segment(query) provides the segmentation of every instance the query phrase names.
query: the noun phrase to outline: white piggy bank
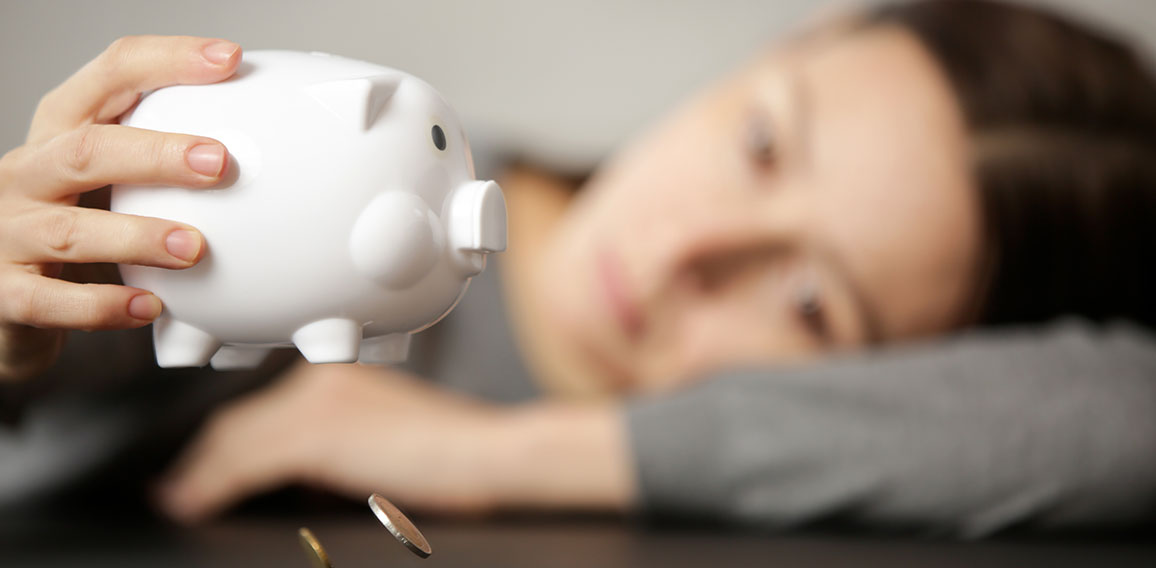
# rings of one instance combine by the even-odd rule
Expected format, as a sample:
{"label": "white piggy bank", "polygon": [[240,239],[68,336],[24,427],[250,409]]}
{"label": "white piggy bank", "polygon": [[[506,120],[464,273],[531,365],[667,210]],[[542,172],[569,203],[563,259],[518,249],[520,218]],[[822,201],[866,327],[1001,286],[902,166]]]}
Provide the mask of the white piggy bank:
{"label": "white piggy bank", "polygon": [[168,87],[147,95],[121,124],[141,128],[214,137],[224,143],[231,156],[228,179],[212,190],[118,185],[112,189],[112,211],[177,220],[200,229],[208,246],[200,264],[182,271],[123,265],[120,270],[126,284],[155,292],[165,307],[152,329],[157,360],[161,367],[201,366],[211,361],[217,370],[257,366],[271,348],[296,346],[311,363],[362,362],[383,363],[404,360],[411,334],[434,324],[457,303],[472,276],[484,269],[486,255],[506,248],[505,202],[499,187],[493,181],[475,181],[469,147],[455,113],[433,88],[415,77],[390,68],[324,54],[281,51],[248,52],[236,77],[214,85]]}

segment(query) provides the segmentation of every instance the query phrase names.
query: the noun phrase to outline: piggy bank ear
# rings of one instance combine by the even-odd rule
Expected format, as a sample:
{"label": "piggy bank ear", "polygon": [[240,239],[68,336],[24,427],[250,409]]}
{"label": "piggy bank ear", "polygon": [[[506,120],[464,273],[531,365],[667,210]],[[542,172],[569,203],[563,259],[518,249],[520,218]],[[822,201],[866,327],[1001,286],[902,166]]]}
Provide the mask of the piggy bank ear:
{"label": "piggy bank ear", "polygon": [[359,130],[368,130],[379,117],[386,105],[402,82],[403,76],[395,73],[368,77],[327,81],[310,85],[305,89],[311,96],[338,119]]}

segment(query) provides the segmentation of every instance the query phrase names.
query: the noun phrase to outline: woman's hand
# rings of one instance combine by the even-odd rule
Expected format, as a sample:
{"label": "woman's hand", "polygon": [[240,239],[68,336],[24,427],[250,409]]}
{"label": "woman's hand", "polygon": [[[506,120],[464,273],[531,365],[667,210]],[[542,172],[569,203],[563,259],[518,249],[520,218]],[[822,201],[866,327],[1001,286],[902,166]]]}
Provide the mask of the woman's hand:
{"label": "woman's hand", "polygon": [[195,228],[165,220],[118,214],[76,206],[81,193],[115,183],[152,184],[205,187],[218,183],[226,165],[226,150],[219,142],[209,138],[147,131],[112,124],[134,105],[144,91],[175,84],[215,83],[233,74],[241,58],[238,45],[220,40],[186,37],[128,37],[117,40],[109,48],[41,100],[25,144],[0,157],[0,379],[22,378],[38,374],[54,361],[66,329],[122,329],[142,326],[152,321],[161,311],[161,302],[148,291],[124,286],[69,283],[59,279],[62,263],[126,263],[177,269],[193,266],[203,254],[203,238]]}
{"label": "woman's hand", "polygon": [[630,503],[633,481],[618,412],[613,407],[539,403],[511,409],[495,406],[452,393],[394,371],[356,365],[301,365],[273,386],[230,405],[213,416],[159,488],[159,504],[172,517],[187,522],[203,519],[250,495],[296,482],[323,487],[361,500],[374,491],[418,509],[457,513],[474,513],[509,507],[608,509],[625,509]]}

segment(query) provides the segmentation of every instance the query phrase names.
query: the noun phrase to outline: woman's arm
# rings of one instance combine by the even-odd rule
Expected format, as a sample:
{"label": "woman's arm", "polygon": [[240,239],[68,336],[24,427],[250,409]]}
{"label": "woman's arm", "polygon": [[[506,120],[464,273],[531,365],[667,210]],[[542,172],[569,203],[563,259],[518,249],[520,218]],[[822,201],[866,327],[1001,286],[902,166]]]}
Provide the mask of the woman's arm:
{"label": "woman's arm", "polygon": [[632,504],[634,482],[621,411],[613,405],[546,402],[503,408],[456,394],[394,371],[356,365],[301,365],[276,385],[225,407],[213,416],[161,486],[159,503],[172,517],[189,522],[204,518],[250,495],[292,483],[320,486],[358,499],[377,491],[410,507],[454,513],[472,513],[511,508],[625,510]]}
{"label": "woman's arm", "polygon": [[495,505],[542,509],[627,511],[634,502],[635,484],[632,459],[628,446],[625,420],[619,404],[550,401],[531,404],[510,412],[504,431],[496,432],[495,447],[506,453],[486,459],[493,481]]}
{"label": "woman's arm", "polygon": [[1156,339],[1134,327],[1101,329],[1070,322],[1044,330],[982,334],[789,370],[737,372],[658,398],[632,401],[625,413],[615,405],[542,402],[508,409],[477,402],[398,374],[357,366],[302,366],[278,386],[228,407],[215,417],[175,471],[161,499],[168,512],[187,521],[203,517],[251,493],[292,482],[312,483],[361,498],[374,490],[414,507],[454,512],[475,512],[506,508],[623,510],[637,506],[647,512],[784,529],[829,520],[974,537],[1013,527],[1068,528],[1133,523],[1149,518],[1156,476]]}
{"label": "woman's arm", "polygon": [[726,373],[686,391],[631,404],[628,420],[639,483],[638,505],[651,513],[713,519],[780,530],[831,520],[863,526],[975,537],[1014,528],[1055,529],[1097,528],[1151,521],[1156,474],[1156,336],[1128,324],[1104,328],[1070,320],[1046,328],[977,332],[966,336],[831,361],[791,370],[755,370]]}

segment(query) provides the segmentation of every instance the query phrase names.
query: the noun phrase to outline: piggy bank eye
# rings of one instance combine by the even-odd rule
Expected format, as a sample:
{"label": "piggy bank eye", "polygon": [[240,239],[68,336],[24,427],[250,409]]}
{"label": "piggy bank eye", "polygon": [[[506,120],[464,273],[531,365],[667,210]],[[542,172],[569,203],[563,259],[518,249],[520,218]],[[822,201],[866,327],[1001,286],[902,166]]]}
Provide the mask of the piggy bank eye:
{"label": "piggy bank eye", "polygon": [[439,151],[444,151],[447,145],[447,141],[445,133],[441,127],[435,124],[432,128],[432,139],[435,146]]}

